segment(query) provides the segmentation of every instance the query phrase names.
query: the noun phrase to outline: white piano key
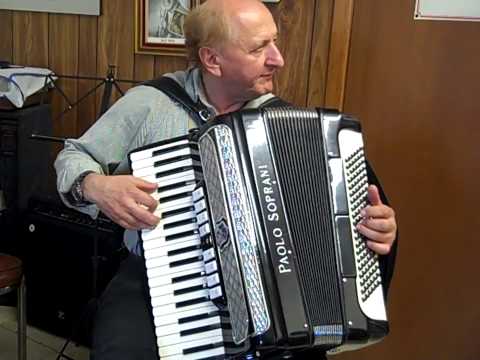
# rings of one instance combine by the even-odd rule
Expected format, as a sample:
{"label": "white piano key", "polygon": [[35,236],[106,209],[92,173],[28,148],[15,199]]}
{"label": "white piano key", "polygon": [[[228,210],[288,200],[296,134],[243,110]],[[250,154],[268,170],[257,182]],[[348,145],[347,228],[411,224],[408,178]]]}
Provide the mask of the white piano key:
{"label": "white piano key", "polygon": [[214,316],[208,318],[202,319],[195,321],[179,324],[180,323],[163,326],[157,327],[156,326],[155,331],[157,337],[162,337],[167,335],[180,334],[181,331],[190,330],[196,329],[204,326],[221,324],[221,320],[220,316]]}
{"label": "white piano key", "polygon": [[157,200],[161,201],[162,198],[168,197],[184,193],[191,192],[193,191],[196,185],[194,181],[192,183],[180,186],[172,189],[154,193],[154,194],[151,195]]}
{"label": "white piano key", "polygon": [[203,258],[204,262],[207,262],[215,258],[215,250],[212,246],[211,248],[203,251]]}
{"label": "white piano key", "polygon": [[[159,354],[162,360],[166,357],[171,357],[169,356],[177,355],[182,356],[184,348],[188,349],[202,346],[210,344],[222,343],[224,339],[220,336],[215,337],[207,338],[191,341],[186,346],[185,344],[180,346],[178,344],[170,345],[166,345],[159,348]],[[223,347],[222,345],[218,347]]]}
{"label": "white piano key", "polygon": [[221,286],[217,286],[209,290],[209,296],[212,300],[223,296],[223,295],[222,291]]}
{"label": "white piano key", "polygon": [[170,293],[174,294],[174,291],[179,290],[186,289],[198,286],[202,286],[206,288],[207,284],[207,279],[204,277],[197,278],[182,282],[172,284],[153,287],[151,287],[149,283],[150,296],[154,297],[166,295]]}
{"label": "white piano key", "polygon": [[208,212],[205,210],[198,214],[196,214],[197,222],[200,225],[208,221]]}
{"label": "white piano key", "polygon": [[143,241],[144,252],[147,253],[153,250],[154,249],[181,243],[187,241],[194,240],[198,242],[198,243],[202,243],[201,242],[199,234],[190,234],[182,237],[176,238],[178,239],[170,240],[166,241],[164,237],[153,238],[148,241]]}
{"label": "white piano key", "polygon": [[[189,219],[193,219],[196,218],[195,213],[192,209],[191,211],[188,206],[183,208],[186,210],[182,212],[178,212],[177,214],[173,215],[169,215],[163,218],[162,217],[156,227],[158,226],[162,226],[168,224],[185,220]],[[157,216],[161,216],[163,212],[162,213],[162,210],[154,212]],[[146,232],[151,231],[153,230],[144,230]]]}
{"label": "white piano key", "polygon": [[178,168],[180,173],[180,168],[190,166],[201,166],[200,162],[191,158],[188,159],[184,159],[162,165],[156,165],[152,163],[147,166],[139,168],[135,168],[134,172],[136,177],[141,177],[150,175],[157,174],[168,171],[173,171]]}
{"label": "white piano key", "polygon": [[176,146],[185,145],[189,143],[190,142],[187,138],[180,140],[172,142],[168,142],[168,143],[157,146],[151,147],[147,149],[139,151],[134,152],[130,154],[130,158],[132,162],[136,162],[142,159],[149,158],[153,157],[153,153],[157,151],[164,151],[168,149]]}
{"label": "white piano key", "polygon": [[162,164],[156,164],[150,159],[144,160],[145,164],[133,163],[132,166],[132,171],[137,177],[141,177],[164,172],[169,171],[175,171],[176,168],[180,173],[180,168],[188,166],[201,165],[198,160],[191,158],[185,157],[181,159],[180,158],[176,161],[173,160],[169,162]]}
{"label": "white piano key", "polygon": [[197,201],[195,203],[195,211],[198,213],[206,209],[206,204],[205,199],[201,199],[203,200]]}
{"label": "white piano key", "polygon": [[148,268],[146,269],[148,278],[163,277],[163,276],[168,277],[174,277],[178,274],[186,270],[190,270],[197,269],[200,271],[204,271],[203,261],[197,261],[199,262],[191,263],[171,268],[169,267],[160,267]]}
{"label": "white piano key", "polygon": [[145,252],[149,251],[149,250],[164,246],[168,246],[170,244],[179,243],[185,241],[196,239],[200,241],[200,237],[199,234],[195,233],[196,234],[190,234],[180,237],[176,239],[172,240],[170,238],[167,242],[165,238],[161,236],[157,238],[153,238],[148,241],[144,241],[142,242],[143,246]]}
{"label": "white piano key", "polygon": [[[210,227],[209,223],[207,223],[199,227],[200,238],[201,237],[205,236],[211,233],[210,228]],[[197,226],[198,228],[198,223]]]}
{"label": "white piano key", "polygon": [[218,273],[214,273],[214,274],[208,276],[207,279],[207,283],[208,287],[212,287],[216,285],[220,284],[220,277]]}
{"label": "white piano key", "polygon": [[144,254],[145,259],[155,258],[156,257],[167,256],[169,252],[200,245],[202,241],[195,239],[191,240],[179,242],[174,241],[173,243],[165,244],[162,246],[145,251]]}
{"label": "white piano key", "polygon": [[154,316],[154,322],[156,327],[169,324],[176,323],[180,320],[178,319],[186,318],[203,314],[207,314],[212,313],[218,310],[217,306],[210,302],[206,302],[204,306],[190,310],[184,311],[180,311],[173,314],[169,313],[162,316]]}
{"label": "white piano key", "polygon": [[166,187],[169,186],[184,182],[193,181],[198,181],[202,179],[203,175],[196,171],[189,170],[178,174],[178,178],[158,178],[152,174],[141,178],[145,180],[157,184],[158,188]]}
{"label": "white piano key", "polygon": [[215,272],[219,269],[218,268],[216,261],[214,260],[215,261],[211,261],[205,264],[205,271],[207,275]]}
{"label": "white piano key", "polygon": [[131,167],[133,171],[147,167],[152,166],[155,162],[167,160],[182,156],[193,155],[197,155],[198,151],[193,149],[189,147],[185,147],[180,149],[179,149],[160,154],[150,157],[131,162]]}
{"label": "white piano key", "polygon": [[157,207],[157,211],[160,210],[159,213],[164,213],[173,209],[176,209],[185,207],[189,206],[193,206],[193,202],[192,198],[190,194],[186,194],[185,196],[171,200],[160,202],[159,207]]}
{"label": "white piano key", "polygon": [[221,358],[226,358],[226,353],[225,348],[222,346],[216,348],[202,351],[189,354],[175,355],[164,357],[162,357],[162,360],[186,360],[205,359],[213,357],[225,355]]}
{"label": "white piano key", "polygon": [[[199,273],[202,274],[204,268],[202,264],[199,264],[197,268],[190,269],[176,273],[173,275],[147,278],[148,282],[149,288],[153,288],[157,287],[166,286],[173,284],[173,279],[191,275],[194,275]],[[178,281],[179,284],[183,283],[183,281]],[[200,275],[203,276],[205,275]]]}
{"label": "white piano key", "polygon": [[220,328],[218,329],[211,330],[204,332],[182,336],[179,334],[174,334],[161,337],[157,339],[157,343],[159,348],[166,345],[175,344],[186,343],[206,338],[210,338],[222,335],[222,329]]}
{"label": "white piano key", "polygon": [[192,194],[193,200],[196,201],[197,201],[204,197],[204,192],[203,187],[199,187],[199,188],[195,190]]}
{"label": "white piano key", "polygon": [[201,249],[197,249],[195,250],[170,256],[164,256],[147,259],[145,263],[147,268],[161,267],[166,266],[170,266],[174,262],[184,260],[193,259],[193,258],[201,260],[203,259],[203,253]]}
{"label": "white piano key", "polygon": [[168,229],[164,229],[163,225],[158,225],[155,229],[148,231],[142,232],[142,240],[147,241],[151,239],[162,237],[167,237],[173,235],[179,234],[185,232],[197,230],[198,226],[196,222],[192,222],[194,223],[190,223],[178,226],[173,227]]}
{"label": "white piano key", "polygon": [[154,317],[159,317],[167,315],[172,315],[184,312],[184,311],[199,310],[199,313],[201,313],[202,309],[214,304],[209,300],[204,300],[206,301],[196,303],[191,305],[183,306],[178,308],[175,304],[168,304],[164,305],[152,306],[152,313]]}
{"label": "white piano key", "polygon": [[187,301],[201,298],[208,297],[212,289],[202,289],[179,295],[170,294],[162,295],[163,296],[152,297],[151,300],[152,306],[159,306],[171,304],[178,304]]}

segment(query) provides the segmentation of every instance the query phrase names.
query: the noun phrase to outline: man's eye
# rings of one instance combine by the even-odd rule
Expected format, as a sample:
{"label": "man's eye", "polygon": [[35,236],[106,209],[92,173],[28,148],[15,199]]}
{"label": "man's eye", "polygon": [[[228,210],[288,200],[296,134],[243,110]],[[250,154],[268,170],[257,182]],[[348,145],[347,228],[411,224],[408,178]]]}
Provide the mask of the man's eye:
{"label": "man's eye", "polygon": [[263,44],[262,46],[256,48],[251,51],[251,53],[260,53],[264,48]]}

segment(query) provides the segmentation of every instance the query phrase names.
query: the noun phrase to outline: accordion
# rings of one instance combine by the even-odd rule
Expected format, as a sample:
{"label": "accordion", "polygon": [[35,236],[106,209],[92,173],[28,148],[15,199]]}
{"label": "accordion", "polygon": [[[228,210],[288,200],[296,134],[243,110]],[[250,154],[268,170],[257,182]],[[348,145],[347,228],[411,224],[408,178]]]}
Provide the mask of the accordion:
{"label": "accordion", "polygon": [[361,219],[360,210],[367,205],[367,175],[360,124],[354,119],[332,110],[292,108],[274,108],[242,111],[221,116],[186,135],[139,148],[128,154],[133,175],[158,184],[157,192],[153,196],[160,202],[155,213],[162,219],[156,228],[141,231],[147,276],[160,359],[287,358],[306,351],[333,353],[363,347],[381,340],[389,332],[378,256],[367,247],[355,226]]}

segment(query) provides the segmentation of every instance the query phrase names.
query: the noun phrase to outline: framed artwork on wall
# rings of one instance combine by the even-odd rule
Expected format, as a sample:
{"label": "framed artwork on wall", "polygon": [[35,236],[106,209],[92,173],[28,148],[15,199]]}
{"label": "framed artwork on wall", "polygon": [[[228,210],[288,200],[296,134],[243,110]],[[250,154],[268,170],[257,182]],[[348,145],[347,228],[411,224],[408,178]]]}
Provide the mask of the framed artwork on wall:
{"label": "framed artwork on wall", "polygon": [[100,15],[100,0],[84,0],[80,1],[76,0],[0,0],[0,9],[16,10],[21,11],[33,11],[57,13],[91,15]]}
{"label": "framed artwork on wall", "polygon": [[165,55],[185,56],[185,39],[183,33],[183,26],[184,20],[189,11],[199,4],[201,0],[135,0],[135,52],[142,54]]}

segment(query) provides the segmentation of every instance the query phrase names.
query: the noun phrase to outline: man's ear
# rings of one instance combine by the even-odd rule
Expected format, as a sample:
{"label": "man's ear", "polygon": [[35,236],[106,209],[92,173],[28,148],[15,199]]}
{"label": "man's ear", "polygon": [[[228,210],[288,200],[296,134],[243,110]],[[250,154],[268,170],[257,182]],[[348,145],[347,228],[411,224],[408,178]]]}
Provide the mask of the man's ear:
{"label": "man's ear", "polygon": [[219,78],[222,74],[220,65],[219,60],[219,56],[218,51],[214,49],[209,47],[201,47],[199,50],[199,57],[204,69],[211,74]]}

